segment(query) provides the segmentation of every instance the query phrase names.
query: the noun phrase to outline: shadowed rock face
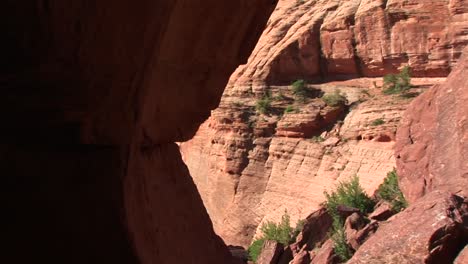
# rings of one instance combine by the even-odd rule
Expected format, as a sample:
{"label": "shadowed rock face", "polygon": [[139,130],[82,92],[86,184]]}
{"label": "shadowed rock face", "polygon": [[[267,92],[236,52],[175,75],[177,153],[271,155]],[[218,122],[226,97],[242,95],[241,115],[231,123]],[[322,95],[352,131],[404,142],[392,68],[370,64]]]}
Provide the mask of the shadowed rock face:
{"label": "shadowed rock face", "polygon": [[4,238],[8,243],[9,263],[33,263],[43,260],[56,263],[231,263],[228,251],[213,231],[211,222],[174,142],[191,138],[199,125],[217,105],[229,76],[239,64],[246,61],[276,3],[272,0],[244,1],[171,1],[167,0],[130,2],[122,0],[110,1],[48,1],[31,0],[3,2],[0,14],[2,18],[1,29],[5,33],[0,44],[0,61],[1,117],[4,125],[0,132],[0,166],[3,175],[2,192],[5,209],[2,214],[8,223]]}

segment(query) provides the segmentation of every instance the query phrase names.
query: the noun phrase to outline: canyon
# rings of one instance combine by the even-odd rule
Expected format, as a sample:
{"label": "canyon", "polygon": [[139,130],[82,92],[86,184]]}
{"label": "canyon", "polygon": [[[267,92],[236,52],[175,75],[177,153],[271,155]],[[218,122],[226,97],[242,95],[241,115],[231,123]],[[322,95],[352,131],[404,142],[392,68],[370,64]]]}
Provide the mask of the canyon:
{"label": "canyon", "polygon": [[[411,204],[435,190],[453,193],[466,197],[462,189],[466,189],[466,121],[466,81],[462,80],[466,72],[465,62],[460,63],[461,53],[468,43],[468,3],[464,1],[405,1],[401,0],[323,1],[283,1],[279,2],[248,62],[237,69],[231,77],[218,107],[190,141],[181,143],[181,152],[213,222],[215,231],[229,244],[247,247],[261,233],[259,228],[268,221],[278,222],[286,211],[291,217],[292,223],[306,218],[314,211],[320,209],[325,199],[323,192],[332,189],[339,182],[357,175],[368,194],[372,195],[389,171],[397,169],[404,194]],[[383,94],[382,77],[386,74],[399,72],[405,64],[411,68],[412,80],[411,95],[422,94],[412,103],[414,98]],[[305,80],[310,94],[305,102],[299,102],[295,96],[291,84],[298,80]],[[329,107],[320,96],[339,92],[347,98],[347,104],[339,107]],[[271,99],[271,110],[267,113],[258,112],[257,104],[265,98]],[[356,255],[365,263],[374,263],[383,253],[372,252],[373,259],[364,261],[361,254]],[[433,201],[447,199],[447,194],[431,194]],[[397,229],[412,217],[418,218],[417,212],[410,216],[402,217]],[[453,76],[446,83],[444,78],[455,69]],[[447,162],[449,152],[454,154],[453,162]],[[442,211],[449,205],[441,204],[438,210]],[[420,217],[430,212],[420,211]],[[376,244],[386,244],[374,238]]]}
{"label": "canyon", "polygon": [[[293,222],[304,219],[304,227],[293,244],[286,246],[267,242],[260,263],[336,263],[333,244],[327,235],[331,220],[323,206],[323,192],[357,174],[365,191],[371,195],[389,171],[396,167],[402,191],[409,202],[408,208],[390,218],[380,204],[368,224],[358,224],[361,215],[352,214],[346,219],[347,237],[356,252],[348,263],[464,263],[467,257],[468,226],[467,175],[468,148],[467,144],[468,4],[466,0],[436,0],[432,2],[411,0],[248,0],[230,1],[144,0],[134,4],[123,0],[103,1],[69,0],[5,1],[0,11],[4,37],[0,43],[1,118],[0,167],[3,175],[2,194],[6,247],[0,259],[5,263],[147,263],[243,264],[229,245],[247,247],[258,234],[262,223],[279,220],[286,210]],[[383,94],[382,75],[398,72],[405,65],[412,67],[412,87],[407,96]],[[304,79],[307,98],[298,98],[290,83]],[[327,103],[324,96],[337,94],[347,99],[336,105]],[[268,99],[271,105],[263,113],[257,102]]]}

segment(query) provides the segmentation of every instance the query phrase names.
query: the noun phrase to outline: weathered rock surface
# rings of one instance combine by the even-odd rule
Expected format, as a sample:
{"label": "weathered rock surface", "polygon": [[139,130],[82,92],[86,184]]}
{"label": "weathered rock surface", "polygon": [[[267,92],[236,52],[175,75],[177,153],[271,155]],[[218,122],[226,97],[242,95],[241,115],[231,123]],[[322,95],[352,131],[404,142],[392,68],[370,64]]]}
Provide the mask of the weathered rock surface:
{"label": "weathered rock surface", "polygon": [[354,1],[340,0],[299,1],[294,0],[282,0],[273,14],[264,33],[247,64],[239,68],[231,78],[231,84],[236,86],[249,83],[259,84],[264,83],[275,84],[293,81],[297,79],[307,79],[312,80],[324,78],[367,76],[380,76],[395,71],[403,64],[410,65],[415,76],[447,76],[461,54],[462,49],[468,42],[467,34],[468,22],[466,18],[468,11],[468,2],[464,0],[440,0],[430,1],[408,0],[358,0]]}
{"label": "weathered rock surface", "polygon": [[0,134],[0,167],[3,175],[2,188],[3,219],[7,221],[2,237],[8,244],[0,258],[2,263],[182,263],[233,263],[226,246],[215,234],[199,194],[174,142],[189,139],[217,105],[230,75],[239,64],[246,61],[268,19],[276,1],[266,0],[253,1],[247,0],[229,2],[210,0],[204,2],[159,0],[155,1],[30,1],[5,1],[0,9],[1,27],[5,33],[0,44],[1,117],[3,124]]}
{"label": "weathered rock surface", "polygon": [[457,257],[454,262],[454,264],[459,264],[468,263],[468,244],[460,253]]}
{"label": "weathered rock surface", "polygon": [[405,210],[391,218],[387,223],[382,223],[376,233],[367,240],[359,249],[348,263],[376,263],[451,263],[455,258],[460,250],[465,246],[468,241],[467,233],[468,231],[468,201],[458,196],[450,195],[449,193],[438,191],[433,191],[417,201]]}
{"label": "weathered rock surface", "polygon": [[321,208],[314,212],[305,219],[305,223],[303,228],[301,232],[298,236],[296,242],[298,248],[303,248],[305,244],[310,251],[314,245],[318,244],[322,244],[326,238],[329,230],[332,224],[332,218],[327,212],[325,208]]}
{"label": "weathered rock surface", "polygon": [[347,241],[349,245],[353,250],[357,251],[362,244],[372,235],[375,233],[379,226],[379,222],[375,221],[373,221],[367,225],[363,228],[354,234],[350,236],[347,236]]}
{"label": "weathered rock surface", "polygon": [[411,105],[405,115],[398,132],[398,142],[396,149],[398,172],[401,177],[401,187],[408,200],[412,202],[434,189],[448,191],[467,196],[468,176],[468,143],[468,121],[467,117],[468,109],[468,78],[468,49],[467,47],[464,57],[445,83],[434,87],[416,99]]}
{"label": "weathered rock surface", "polygon": [[261,252],[257,259],[256,264],[276,264],[278,261],[282,253],[283,253],[283,249],[284,245],[275,241],[269,240],[267,240],[263,245]]}
{"label": "weathered rock surface", "polygon": [[383,202],[376,206],[376,207],[374,211],[369,215],[369,219],[380,221],[384,221],[388,219],[390,217],[396,213],[392,210],[392,209],[391,205],[386,202]]}
{"label": "weathered rock surface", "polygon": [[[466,32],[468,25],[466,0],[446,1],[439,0],[429,3],[413,0],[370,0],[350,1],[330,0],[308,1],[284,0],[279,3],[247,64],[239,67],[231,77],[219,108],[213,112],[211,118],[201,126],[194,139],[181,145],[183,157],[195,181],[214,224],[215,230],[227,243],[247,246],[261,223],[267,220],[278,221],[286,209],[294,222],[318,208],[323,199],[322,191],[331,188],[339,181],[357,173],[368,194],[372,194],[385,176],[395,165],[394,147],[397,126],[410,100],[394,96],[383,96],[380,89],[381,79],[366,78],[308,86],[313,95],[304,105],[296,103],[289,87],[277,86],[298,79],[312,80],[364,76],[380,76],[395,71],[405,65],[410,65],[414,76],[446,76],[455,65],[468,39]],[[327,107],[317,97],[317,91],[328,93],[338,89],[347,96],[349,104],[345,109]],[[272,112],[266,115],[255,113],[256,101],[269,92],[272,97]],[[422,92],[440,79],[412,79],[413,84],[422,85],[413,92]],[[288,106],[292,106],[292,111],[282,114]]]}
{"label": "weathered rock surface", "polygon": [[317,249],[317,251],[312,259],[311,263],[324,264],[332,264],[339,263],[339,260],[334,253],[333,242],[331,239],[328,239],[321,247]]}
{"label": "weathered rock surface", "polygon": [[[320,98],[310,98],[304,103],[295,102],[290,87],[278,86],[270,87],[272,102],[272,113],[264,115],[255,112],[256,101],[262,97],[263,90],[248,92],[248,86],[245,90],[228,87],[223,97],[220,107],[213,112],[209,120],[202,125],[193,139],[181,144],[182,155],[195,181],[213,222],[216,232],[229,244],[247,246],[263,221],[279,221],[286,209],[293,223],[319,208],[324,199],[323,191],[333,188],[337,182],[357,174],[365,190],[371,195],[380,184],[385,176],[396,165],[393,150],[396,129],[402,114],[410,100],[395,96],[382,95],[381,89],[373,87],[372,80],[355,80],[321,85],[310,85],[310,90],[321,90],[329,94],[338,88],[347,97],[351,107],[343,109],[325,106]],[[290,113],[281,115],[289,104],[294,110]],[[419,85],[428,84],[433,80],[422,80]],[[378,118],[384,123],[377,125],[373,124]],[[424,90],[424,88],[415,88],[415,92]]]}
{"label": "weathered rock surface", "polygon": [[406,197],[410,200],[410,207],[389,219],[387,223],[382,224],[375,234],[360,247],[349,263],[452,263],[460,252],[462,259],[464,248],[468,243],[468,201],[466,194],[468,184],[466,159],[468,151],[467,138],[467,96],[468,48],[466,48],[460,61],[444,84],[435,86],[414,101],[408,109],[397,135],[398,170],[400,177],[400,184]]}

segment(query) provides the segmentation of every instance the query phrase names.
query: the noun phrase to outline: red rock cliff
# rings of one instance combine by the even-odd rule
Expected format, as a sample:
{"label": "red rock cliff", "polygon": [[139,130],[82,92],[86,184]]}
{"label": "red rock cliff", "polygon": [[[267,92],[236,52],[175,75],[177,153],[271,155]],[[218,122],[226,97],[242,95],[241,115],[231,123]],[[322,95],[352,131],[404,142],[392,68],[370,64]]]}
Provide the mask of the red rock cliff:
{"label": "red rock cliff", "polygon": [[1,131],[0,164],[3,177],[2,188],[3,217],[7,222],[2,236],[8,245],[2,263],[32,263],[45,261],[49,263],[217,263],[232,263],[229,254],[222,241],[214,234],[211,222],[174,142],[190,139],[200,124],[217,105],[229,76],[240,63],[245,63],[277,1],[270,0],[243,1],[136,1],[75,1],[31,0],[3,2],[0,11],[3,36],[0,46]]}
{"label": "red rock cliff", "polygon": [[[413,101],[405,113],[397,134],[396,155],[401,188],[411,204],[406,210],[390,219],[368,240],[358,250],[349,263],[452,263],[468,243],[468,169],[466,161],[468,157],[468,123],[467,119],[468,107],[466,103],[468,99],[468,48],[465,48],[462,58],[445,83],[433,87]],[[463,253],[454,263],[463,262]]]}
{"label": "red rock cliff", "polygon": [[398,170],[402,176],[401,184],[407,198],[411,202],[434,190],[443,190],[467,196],[468,184],[468,122],[467,118],[468,112],[468,61],[468,48],[466,48],[465,53],[458,66],[451,74],[446,83],[434,87],[416,99],[411,105],[406,113],[398,130],[396,150]]}
{"label": "red rock cliff", "polygon": [[408,0],[328,0],[308,1],[282,0],[275,11],[260,41],[246,65],[239,68],[231,78],[232,84],[259,83],[277,84],[288,83],[297,79],[305,79],[314,80],[324,78],[368,76],[379,76],[396,71],[401,64],[409,64],[413,70],[413,75],[422,77],[435,76],[445,76],[449,73],[468,41],[466,35],[468,2],[464,0],[438,0],[430,1]]}
{"label": "red rock cliff", "polygon": [[[294,221],[305,217],[323,201],[323,190],[332,188],[336,182],[357,173],[367,191],[371,194],[390,170],[396,165],[394,150],[397,128],[410,100],[395,96],[382,95],[381,80],[367,78],[308,86],[319,92],[332,92],[338,89],[345,94],[351,107],[338,109],[328,107],[316,96],[303,104],[294,103],[291,87],[281,85],[302,78],[311,80],[366,76],[381,76],[409,64],[415,76],[446,76],[456,64],[463,48],[467,43],[468,13],[466,1],[415,1],[391,0],[333,1],[329,0],[311,1],[284,0],[279,2],[247,64],[240,66],[232,76],[223,96],[220,106],[202,126],[192,140],[182,144],[181,150],[214,223],[215,229],[227,243],[248,245],[260,224],[267,220],[279,220],[286,208]],[[271,93],[273,112],[265,115],[255,111],[255,105],[267,91]],[[421,192],[424,184],[422,177],[408,176],[406,188],[415,188],[415,192]],[[418,87],[414,92],[421,92],[444,79],[412,80]],[[415,175],[422,172],[409,161],[407,166]],[[383,124],[373,125],[374,120],[381,120]],[[325,142],[317,142],[318,136],[322,136]],[[284,113],[287,107],[292,107],[292,112]],[[424,142],[420,152],[423,157]]]}

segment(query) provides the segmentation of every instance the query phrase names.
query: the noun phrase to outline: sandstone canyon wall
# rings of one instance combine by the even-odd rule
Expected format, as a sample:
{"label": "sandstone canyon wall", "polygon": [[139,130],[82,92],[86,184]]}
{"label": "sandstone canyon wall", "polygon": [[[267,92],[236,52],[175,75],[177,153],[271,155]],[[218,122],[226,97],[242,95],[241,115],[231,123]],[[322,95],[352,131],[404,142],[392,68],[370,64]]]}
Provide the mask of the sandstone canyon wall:
{"label": "sandstone canyon wall", "polygon": [[[279,2],[247,64],[240,66],[232,76],[223,96],[220,106],[200,128],[193,139],[181,145],[182,155],[195,181],[214,224],[215,230],[227,243],[247,246],[262,222],[270,220],[277,221],[286,209],[294,221],[305,217],[324,201],[323,191],[332,188],[336,182],[356,174],[370,195],[382,181],[386,174],[396,166],[394,151],[397,127],[411,99],[382,94],[381,79],[360,78],[308,86],[315,93],[304,103],[296,103],[290,87],[281,86],[297,79],[316,80],[378,76],[395,71],[405,65],[411,66],[413,75],[423,77],[446,76],[456,64],[464,46],[468,43],[468,1],[406,1],[400,0],[324,1],[300,1],[284,0]],[[321,93],[331,93],[339,89],[348,99],[348,106],[335,108],[327,106],[317,95]],[[444,80],[433,78],[413,80],[413,93],[425,92],[429,87]],[[254,106],[268,92],[272,99],[272,112],[266,115],[257,113]],[[282,113],[290,106],[296,110],[290,113]],[[383,124],[374,126],[373,121],[381,119]],[[423,184],[418,177],[418,186]]]}
{"label": "sandstone canyon wall", "polygon": [[231,81],[238,84],[253,83],[265,83],[269,84],[286,83],[299,79],[315,80],[325,78],[368,76],[381,76],[390,72],[395,72],[402,63],[411,65],[414,76],[426,77],[431,76],[445,76],[449,73],[468,41],[466,34],[466,16],[468,3],[464,0],[436,0],[432,1],[406,0],[322,0],[304,1],[284,0],[279,2],[278,6],[269,22],[264,34],[249,60],[248,64],[239,68],[232,77]]}
{"label": "sandstone canyon wall", "polygon": [[0,154],[2,177],[2,218],[7,220],[2,237],[6,245],[1,263],[164,263],[233,263],[223,242],[217,237],[194,184],[174,142],[189,139],[218,103],[229,76],[240,63],[245,63],[277,1],[267,0],[217,1],[143,1],[29,0],[3,2],[0,11],[3,36],[0,46],[0,79],[2,119]]}
{"label": "sandstone canyon wall", "polygon": [[362,245],[349,263],[452,263],[468,242],[468,169],[467,165],[468,153],[468,104],[468,46],[457,66],[444,84],[435,86],[414,100],[405,113],[397,135],[396,153],[397,157],[397,168],[401,178],[400,183],[405,196],[409,199],[411,206],[385,223],[368,241]]}

